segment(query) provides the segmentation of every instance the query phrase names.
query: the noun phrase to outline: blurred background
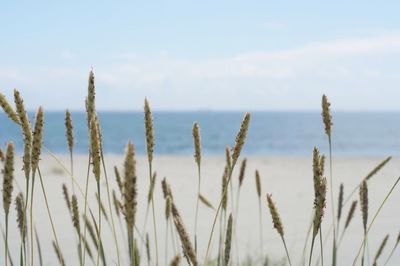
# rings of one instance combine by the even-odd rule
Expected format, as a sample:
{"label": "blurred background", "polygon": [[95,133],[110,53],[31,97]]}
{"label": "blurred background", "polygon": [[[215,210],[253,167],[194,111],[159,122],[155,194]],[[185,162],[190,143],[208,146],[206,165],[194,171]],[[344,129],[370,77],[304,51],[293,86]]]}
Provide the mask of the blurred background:
{"label": "blurred background", "polygon": [[[67,151],[63,141],[63,113],[67,107],[72,111],[77,133],[76,152],[87,152],[87,136],[83,112],[89,71],[93,68],[96,77],[97,105],[105,132],[105,151],[109,153],[122,153],[127,139],[134,139],[141,154],[144,143],[141,111],[145,97],[149,98],[156,120],[157,153],[191,154],[191,126],[194,121],[200,121],[206,153],[222,153],[225,145],[233,145],[226,139],[232,139],[244,112],[254,112],[254,118],[245,152],[252,154],[286,154],[309,155],[313,146],[325,144],[320,119],[320,103],[322,94],[328,94],[334,114],[335,151],[340,154],[355,155],[399,154],[400,141],[399,87],[400,81],[400,22],[398,18],[399,2],[391,1],[380,4],[373,1],[337,1],[333,3],[322,3],[318,1],[290,1],[283,3],[268,1],[205,1],[199,2],[177,1],[142,2],[130,1],[71,1],[60,3],[49,1],[3,3],[0,12],[0,90],[11,100],[13,87],[20,90],[32,115],[40,104],[47,112],[45,143],[54,151],[63,153]],[[7,122],[4,116],[0,114],[0,142],[4,143],[18,132],[18,128]]]}

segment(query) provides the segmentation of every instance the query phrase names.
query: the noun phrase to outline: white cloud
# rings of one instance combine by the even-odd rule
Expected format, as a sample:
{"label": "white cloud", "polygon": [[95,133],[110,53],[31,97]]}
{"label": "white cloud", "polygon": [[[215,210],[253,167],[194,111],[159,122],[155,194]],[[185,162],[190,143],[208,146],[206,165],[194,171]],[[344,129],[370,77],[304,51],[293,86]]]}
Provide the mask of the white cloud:
{"label": "white cloud", "polygon": [[[149,96],[155,108],[168,109],[196,109],[200,108],[223,109],[318,109],[320,95],[325,92],[329,94],[336,107],[342,109],[400,109],[396,100],[400,97],[400,78],[398,74],[400,67],[400,34],[394,33],[367,38],[338,40],[328,42],[314,43],[298,48],[273,52],[263,51],[254,51],[221,58],[179,59],[161,53],[151,56],[143,56],[136,54],[119,54],[94,66],[98,85],[99,108],[114,109],[141,109],[143,96]],[[8,68],[0,66],[0,79],[11,86],[13,82],[22,84],[27,87],[46,91],[49,98],[57,93],[64,93],[67,100],[63,103],[83,108],[82,100],[67,93],[77,93],[80,98],[84,93],[85,81],[84,75],[89,66],[77,68],[68,67],[42,66],[36,69],[24,68]],[[61,108],[49,99],[46,103],[50,108]],[[383,87],[385,92],[381,93]]]}

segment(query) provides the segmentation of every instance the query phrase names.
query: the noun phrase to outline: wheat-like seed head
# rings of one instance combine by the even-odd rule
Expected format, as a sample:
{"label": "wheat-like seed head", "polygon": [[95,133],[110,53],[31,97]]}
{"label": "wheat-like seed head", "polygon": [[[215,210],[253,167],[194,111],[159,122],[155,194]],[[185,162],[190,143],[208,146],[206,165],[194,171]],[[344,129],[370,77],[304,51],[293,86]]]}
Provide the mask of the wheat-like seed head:
{"label": "wheat-like seed head", "polygon": [[43,110],[40,106],[39,108],[36,115],[36,120],[34,128],[33,136],[32,149],[31,159],[32,173],[34,176],[38,167],[41,151],[43,135],[44,118],[44,114]]}
{"label": "wheat-like seed head", "polygon": [[32,135],[30,123],[25,108],[22,98],[18,90],[14,89],[14,99],[16,107],[16,109],[19,119],[24,137],[24,145],[23,164],[23,168],[25,175],[26,179],[28,180],[29,178],[31,166],[31,157],[32,139]]}
{"label": "wheat-like seed head", "polygon": [[114,171],[117,184],[119,189],[122,194],[123,190],[124,185],[119,172],[117,166],[114,166]]}
{"label": "wheat-like seed head", "polygon": [[225,243],[225,247],[224,258],[225,266],[228,266],[230,257],[232,234],[232,214],[230,214],[228,220],[228,224],[226,232]]}
{"label": "wheat-like seed head", "polygon": [[93,118],[90,123],[90,139],[91,149],[90,149],[93,168],[93,172],[97,182],[101,181],[100,180],[100,170],[101,156],[100,143],[98,129],[95,118],[94,120]]}
{"label": "wheat-like seed head", "polygon": [[149,235],[150,234],[146,233],[146,244],[145,242],[146,246],[146,249],[147,259],[149,263],[151,257],[150,252],[150,244]]}
{"label": "wheat-like seed head", "polygon": [[392,158],[393,157],[389,156],[380,163],[372,170],[368,174],[368,175],[363,179],[368,180],[372,177],[388,163]]}
{"label": "wheat-like seed head", "polygon": [[201,194],[198,195],[200,201],[206,206],[212,209],[215,209],[213,205],[211,203],[206,197]]}
{"label": "wheat-like seed head", "polygon": [[170,217],[171,214],[172,202],[170,195],[167,195],[166,200],[165,215],[166,220],[168,221]]}
{"label": "wheat-like seed head", "polygon": [[161,184],[162,184],[163,197],[166,198],[168,196],[170,196],[172,200],[173,199],[172,195],[172,191],[168,183],[167,182],[165,177],[164,177]]}
{"label": "wheat-like seed head", "polygon": [[324,213],[324,209],[326,205],[326,193],[327,189],[326,178],[321,178],[319,181],[318,187],[316,193],[316,197],[314,201],[314,206],[315,212],[313,222],[313,237],[315,238],[321,226],[322,220]]}
{"label": "wheat-like seed head", "polygon": [[137,191],[136,184],[137,180],[136,175],[136,164],[133,144],[130,141],[127,146],[127,147],[124,165],[125,176],[124,187],[124,208],[125,216],[128,228],[128,230],[133,230],[135,222],[135,217],[137,202]]}
{"label": "wheat-like seed head", "polygon": [[85,221],[85,226],[87,229],[92,240],[97,250],[99,249],[98,244],[97,237],[94,230],[93,226],[87,216],[83,215],[84,223]]}
{"label": "wheat-like seed head", "polygon": [[255,173],[256,188],[257,194],[260,199],[261,196],[261,184],[260,175],[258,170],[256,170]]}
{"label": "wheat-like seed head", "polygon": [[174,223],[181,241],[184,251],[184,252],[187,256],[191,262],[193,266],[197,266],[198,264],[195,251],[194,250],[191,242],[180,215],[174,203],[172,201],[172,212]]}
{"label": "wheat-like seed head", "polygon": [[17,214],[17,220],[18,228],[22,237],[23,241],[24,241],[26,234],[26,222],[25,209],[25,205],[24,198],[22,193],[19,193],[16,198],[15,201],[15,207]]}
{"label": "wheat-like seed head", "polygon": [[71,209],[71,205],[68,189],[65,183],[63,183],[62,188],[64,199],[65,201],[69,212],[71,212],[72,208]]}
{"label": "wheat-like seed head", "polygon": [[192,131],[194,143],[194,149],[195,151],[194,156],[198,167],[200,167],[201,163],[201,144],[200,131],[200,127],[198,123],[194,123]]}
{"label": "wheat-like seed head", "polygon": [[387,234],[382,241],[374,258],[374,262],[373,265],[377,265],[377,261],[378,259],[381,255],[386,245],[389,238],[389,234]]}
{"label": "wheat-like seed head", "polygon": [[284,235],[284,231],[282,223],[280,218],[279,213],[272,199],[272,195],[271,194],[267,194],[267,201],[270,212],[272,219],[274,227],[282,238]]}
{"label": "wheat-like seed head", "polygon": [[325,94],[322,97],[322,114],[323,122],[325,126],[325,132],[329,137],[331,136],[332,126],[332,118],[330,112],[330,104]]}
{"label": "wheat-like seed head", "polygon": [[63,255],[61,251],[54,241],[52,241],[52,244],[57,257],[59,262],[61,266],[65,266],[65,261]]}
{"label": "wheat-like seed head", "polygon": [[245,157],[242,161],[239,174],[239,187],[241,187],[245,176],[245,172],[247,163],[247,159]]}
{"label": "wheat-like seed head", "polygon": [[229,179],[228,172],[228,166],[226,166],[224,170],[224,172],[222,178],[222,187],[221,192],[222,202],[221,207],[222,205],[222,209],[226,211],[227,207],[228,197],[228,192],[227,188],[228,184],[228,177]]}
{"label": "wheat-like seed head", "polygon": [[180,262],[181,258],[179,254],[175,256],[170,263],[169,266],[179,266],[180,264]]}
{"label": "wheat-like seed head", "polygon": [[337,216],[338,220],[340,220],[342,212],[343,204],[344,190],[344,186],[342,182],[340,185],[340,187],[338,201],[338,212]]}
{"label": "wheat-like seed head", "polygon": [[116,193],[114,189],[112,190],[113,202],[115,210],[116,213],[119,218],[120,215],[120,206],[121,204],[118,199],[116,195]]}
{"label": "wheat-like seed head", "polygon": [[3,151],[0,146],[0,161],[3,162],[4,162],[5,158],[5,156]]}
{"label": "wheat-like seed head", "polygon": [[365,233],[367,229],[368,213],[368,190],[367,183],[365,180],[361,183],[360,188],[360,193],[359,191],[360,197],[360,203],[361,207],[363,224],[364,231]]}
{"label": "wheat-like seed head", "polygon": [[71,115],[68,109],[67,111],[66,109],[65,118],[66,135],[68,147],[70,153],[72,154],[73,150],[74,139],[73,132],[73,125]]}
{"label": "wheat-like seed head", "polygon": [[232,165],[231,155],[230,152],[230,148],[227,146],[225,149],[226,167],[227,166],[229,171],[231,171]]}
{"label": "wheat-like seed head", "polygon": [[148,161],[152,163],[153,157],[154,147],[155,145],[153,124],[153,120],[152,113],[147,99],[146,97],[144,106],[145,124],[145,131],[146,139],[147,151]]}
{"label": "wheat-like seed head", "polygon": [[76,195],[72,195],[71,204],[72,202],[72,221],[75,228],[78,234],[79,236],[80,234],[80,223],[79,212],[78,203]]}
{"label": "wheat-like seed head", "polygon": [[87,240],[85,237],[81,236],[84,246],[90,258],[93,259],[93,257],[91,249]]}
{"label": "wheat-like seed head", "polygon": [[7,146],[5,161],[3,173],[3,206],[7,217],[8,215],[11,203],[13,187],[14,171],[14,147],[12,143],[8,143]]}
{"label": "wheat-like seed head", "polygon": [[11,106],[9,102],[7,100],[5,96],[1,92],[0,94],[0,105],[5,113],[6,113],[9,118],[15,122],[15,123],[20,124],[20,122],[19,118],[17,114]]}
{"label": "wheat-like seed head", "polygon": [[239,131],[237,134],[236,138],[235,145],[232,152],[232,167],[235,165],[239,157],[244,144],[246,139],[249,125],[250,121],[250,114],[248,113],[246,113],[241,124]]}
{"label": "wheat-like seed head", "polygon": [[157,174],[158,173],[154,172],[150,182],[150,185],[148,194],[148,198],[147,199],[149,204],[152,201],[155,187],[156,180]]}
{"label": "wheat-like seed head", "polygon": [[95,99],[95,79],[93,71],[90,71],[89,75],[88,84],[88,95],[86,99],[86,105],[87,119],[89,128],[90,128],[90,124],[92,120],[96,114]]}
{"label": "wheat-like seed head", "polygon": [[349,210],[345,224],[345,230],[348,227],[354,215],[355,210],[357,205],[357,200],[353,201]]}

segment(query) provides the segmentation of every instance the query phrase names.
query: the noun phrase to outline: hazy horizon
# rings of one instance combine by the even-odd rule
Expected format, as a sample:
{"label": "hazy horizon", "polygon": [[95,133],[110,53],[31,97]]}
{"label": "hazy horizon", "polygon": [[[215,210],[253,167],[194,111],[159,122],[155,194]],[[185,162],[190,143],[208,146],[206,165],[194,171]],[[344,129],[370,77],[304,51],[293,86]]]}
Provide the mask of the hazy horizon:
{"label": "hazy horizon", "polygon": [[36,1],[31,3],[4,2],[0,11],[0,34],[5,37],[0,44],[0,91],[10,98],[14,87],[20,90],[29,110],[35,110],[40,104],[47,110],[83,110],[89,70],[93,67],[96,79],[97,110],[141,110],[144,97],[148,97],[154,110],[319,110],[321,94],[327,94],[334,110],[400,110],[400,74],[400,22],[398,18],[399,2],[389,1],[384,5],[370,1],[341,1],[333,3],[318,3],[311,1],[277,3],[261,1],[240,3],[229,1],[190,3],[179,1],[164,3],[111,3],[92,1],[70,1],[56,4],[49,1]]}

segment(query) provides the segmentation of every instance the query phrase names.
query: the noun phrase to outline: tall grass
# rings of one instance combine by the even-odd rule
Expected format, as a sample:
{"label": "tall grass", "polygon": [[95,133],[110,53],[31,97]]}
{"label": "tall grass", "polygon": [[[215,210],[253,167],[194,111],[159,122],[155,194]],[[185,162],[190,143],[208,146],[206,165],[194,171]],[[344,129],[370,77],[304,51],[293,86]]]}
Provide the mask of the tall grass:
{"label": "tall grass", "polygon": [[[242,232],[236,230],[239,213],[240,193],[243,183],[247,161],[252,158],[242,160],[238,175],[238,182],[233,182],[232,177],[246,141],[250,123],[250,114],[245,114],[236,136],[233,148],[225,150],[225,162],[223,170],[221,194],[217,196],[217,201],[208,199],[209,193],[202,188],[202,176],[200,128],[198,123],[193,123],[192,132],[197,181],[196,191],[189,200],[195,201],[193,235],[188,233],[184,222],[187,218],[178,211],[178,202],[173,196],[171,187],[163,177],[161,182],[165,205],[165,257],[162,264],[159,260],[159,242],[163,239],[158,233],[161,225],[158,220],[161,210],[156,209],[157,175],[153,168],[155,133],[149,101],[144,99],[144,122],[149,182],[147,197],[147,210],[151,208],[154,239],[146,230],[137,230],[138,196],[146,188],[139,187],[134,143],[129,141],[126,147],[122,174],[114,167],[115,183],[108,179],[106,157],[103,153],[103,142],[100,123],[96,110],[94,72],[90,71],[88,83],[88,94],[85,102],[89,143],[88,150],[89,161],[86,173],[74,173],[73,147],[74,143],[72,115],[67,109],[65,116],[65,133],[70,165],[66,168],[63,162],[43,145],[44,125],[45,120],[43,108],[37,110],[33,132],[20,91],[14,89],[14,108],[0,92],[0,105],[8,117],[20,128],[23,147],[22,158],[23,170],[14,169],[14,145],[8,142],[5,154],[0,152],[3,179],[2,186],[4,221],[4,265],[8,266],[18,259],[21,266],[37,264],[42,265],[50,256],[48,251],[41,248],[42,235],[37,234],[33,237],[34,228],[39,225],[36,221],[33,210],[37,208],[35,181],[38,177],[51,230],[48,230],[56,259],[59,265],[159,265],[200,265],[199,257],[204,254],[203,265],[248,265],[240,259],[239,237]],[[314,205],[304,207],[313,212],[310,230],[311,242],[309,253],[304,249],[309,257],[309,266],[313,261],[314,242],[319,238],[320,252],[318,262],[322,265],[327,262],[321,227],[328,228],[327,239],[332,239],[333,245],[331,265],[342,265],[338,251],[354,218],[358,201],[354,199],[355,191],[360,190],[359,198],[363,231],[353,265],[361,259],[361,265],[365,264],[365,252],[371,229],[384,206],[400,180],[396,180],[373,215],[369,210],[368,181],[390,161],[391,157],[387,157],[368,174],[353,191],[344,198],[344,183],[339,186],[337,216],[333,200],[332,118],[328,98],[324,95],[322,99],[322,118],[329,145],[329,177],[325,175],[325,158],[316,147],[313,152],[313,193]],[[50,198],[46,191],[46,177],[42,175],[40,161],[42,149],[50,154],[70,178],[72,195],[64,181],[59,200],[64,200],[73,228],[76,241],[77,258],[64,256],[64,248],[72,244],[57,236],[58,230],[66,230],[56,223],[49,203],[58,199]],[[256,185],[254,190],[258,200],[259,240],[259,259],[250,258],[253,264],[260,265],[269,254],[269,250],[264,249],[263,227],[262,210],[268,207],[273,224],[283,245],[282,251],[285,255],[288,264],[292,266],[291,253],[286,241],[293,235],[285,235],[282,220],[271,194],[267,194],[266,205],[261,204],[263,196],[259,172],[255,171]],[[382,261],[389,263],[400,241],[400,235],[385,259],[383,251],[389,240],[386,235],[373,258],[373,266]],[[213,212],[209,234],[199,234],[200,207],[206,207]],[[13,251],[8,242],[11,230],[18,230],[20,236],[18,249]],[[10,205],[15,202],[17,228],[10,228]],[[328,208],[326,203],[329,199],[332,213],[331,227],[327,227],[323,217]],[[109,228],[115,245],[115,252],[103,244],[109,241],[105,236]],[[97,200],[93,203],[88,196],[92,183],[97,184],[93,187]],[[85,186],[81,187],[75,176],[86,175]],[[18,182],[21,175],[25,178],[25,192],[19,188]],[[219,235],[219,245],[212,240],[215,233]],[[210,258],[212,249],[217,250],[217,258]],[[233,188],[237,184],[236,202],[234,201]],[[146,254],[142,256],[139,247],[146,247]],[[108,204],[103,204],[102,197],[107,197]],[[228,201],[228,186],[230,190],[231,202]],[[206,241],[206,246],[199,245],[200,241]],[[118,223],[114,223],[114,213],[117,219]],[[120,237],[115,233],[119,227]],[[13,195],[14,187],[19,191]],[[101,189],[104,181],[106,190]],[[351,207],[345,206],[352,200]],[[38,247],[35,251],[34,238]],[[342,215],[347,208],[347,216]],[[216,225],[219,218],[219,231]],[[248,218],[256,220],[257,216]],[[85,260],[86,253],[90,259]]]}

